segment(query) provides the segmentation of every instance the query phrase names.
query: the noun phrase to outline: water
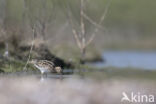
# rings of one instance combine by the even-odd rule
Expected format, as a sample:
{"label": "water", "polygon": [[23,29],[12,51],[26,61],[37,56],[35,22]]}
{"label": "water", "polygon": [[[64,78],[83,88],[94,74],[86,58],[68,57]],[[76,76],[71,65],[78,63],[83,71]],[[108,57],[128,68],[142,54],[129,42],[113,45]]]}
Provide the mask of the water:
{"label": "water", "polygon": [[105,62],[97,63],[96,62],[96,66],[101,67],[110,67],[125,68],[125,67],[136,68],[150,70],[156,70],[156,51],[106,51],[103,53],[103,57],[106,61]]}
{"label": "water", "polygon": [[140,94],[141,94],[150,95],[148,94],[156,95],[156,83],[154,82],[147,81],[143,80],[139,80],[139,84],[137,80],[133,80],[129,79],[128,81],[115,78],[115,79],[99,81],[96,82],[96,80],[86,78],[84,79],[80,78],[77,76],[73,76],[69,78],[61,79],[45,78],[45,79],[41,81],[39,77],[35,75],[30,76],[28,75],[26,76],[0,76],[0,104],[121,104],[121,100],[123,91],[125,91],[129,95],[132,91],[133,92],[137,93],[139,90]]}

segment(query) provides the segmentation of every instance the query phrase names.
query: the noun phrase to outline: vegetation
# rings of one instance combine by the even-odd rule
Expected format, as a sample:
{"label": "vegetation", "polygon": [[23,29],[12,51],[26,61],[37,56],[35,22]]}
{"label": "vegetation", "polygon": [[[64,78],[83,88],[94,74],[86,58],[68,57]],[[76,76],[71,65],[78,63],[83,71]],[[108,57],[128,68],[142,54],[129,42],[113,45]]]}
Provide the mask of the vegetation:
{"label": "vegetation", "polygon": [[[0,0],[0,56],[6,56],[3,54],[8,52],[8,56],[12,58],[11,63],[14,67],[14,63],[19,63],[19,69],[15,68],[18,70],[28,61],[32,58],[43,58],[38,52],[42,43],[46,48],[54,57],[58,57],[66,63],[78,63],[80,59],[83,61],[91,62],[98,61],[102,61],[101,56],[101,52],[104,49],[156,49],[155,41],[156,43],[155,30],[156,23],[154,19],[156,16],[154,11],[156,2],[151,0],[147,2],[146,0],[141,1],[131,0],[116,0],[112,0],[108,10],[108,0],[98,0],[94,1],[88,0],[82,0],[81,2],[78,0],[64,0],[66,1],[58,0],[34,0],[36,1],[28,0]],[[9,62],[2,62],[3,58],[1,58],[2,66],[0,69],[9,72],[11,71],[9,67],[10,67]],[[107,15],[104,15],[105,22],[101,19],[106,12],[107,10]],[[6,63],[6,67],[4,67],[4,63]],[[38,51],[34,51],[35,48]],[[30,48],[32,50],[30,53]],[[145,7],[148,6],[148,8]],[[79,46],[79,48],[76,47]]]}
{"label": "vegetation", "polygon": [[90,67],[86,67],[84,68],[88,70],[84,72],[83,75],[83,76],[87,78],[90,77],[88,78],[93,78],[97,80],[105,80],[110,79],[108,80],[114,79],[112,80],[117,79],[124,80],[129,79],[140,80],[138,79],[144,80],[148,80],[155,81],[156,79],[156,72],[154,69],[153,71],[151,70],[147,71],[149,70],[145,70],[133,68],[128,67],[126,68],[117,68],[113,67],[101,68]]}
{"label": "vegetation", "polygon": [[[0,0],[0,93],[0,103],[5,104],[20,103],[24,104],[28,103],[31,104],[38,103],[36,104],[61,103],[65,103],[67,104],[74,103],[108,104],[120,104],[121,102],[122,95],[128,99],[129,95],[139,96],[137,100],[136,102],[140,102],[140,96],[146,98],[146,94],[152,96],[148,94],[156,95],[155,91],[156,79],[156,70],[147,70],[135,68],[133,66],[153,69],[154,63],[155,52],[151,51],[156,49],[156,19],[155,21],[156,15],[155,11],[156,7],[156,0]],[[133,53],[133,55],[125,54],[127,51],[120,54],[114,54],[115,51],[110,54],[101,55],[109,49],[116,50],[132,50],[142,50],[146,50],[150,57],[147,55],[138,51]],[[115,65],[119,65],[123,66],[127,64],[127,68],[105,67],[106,66]],[[47,61],[37,61],[33,63],[32,59],[43,60],[49,60]],[[95,63],[101,61],[104,67],[100,67],[101,63]],[[56,72],[60,72],[53,74],[47,72]],[[128,62],[125,58],[129,58]],[[132,103],[134,101],[127,100]],[[145,67],[149,65],[152,67]],[[104,56],[107,60],[103,59]],[[38,67],[41,70],[37,70]],[[44,70],[46,73],[44,76]],[[108,61],[108,63],[103,63]]]}

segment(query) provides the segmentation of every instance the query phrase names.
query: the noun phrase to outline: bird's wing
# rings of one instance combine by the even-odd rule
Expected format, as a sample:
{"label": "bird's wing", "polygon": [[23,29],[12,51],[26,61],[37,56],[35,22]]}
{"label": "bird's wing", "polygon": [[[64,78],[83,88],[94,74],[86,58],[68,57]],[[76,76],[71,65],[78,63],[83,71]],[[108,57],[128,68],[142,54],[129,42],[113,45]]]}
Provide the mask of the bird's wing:
{"label": "bird's wing", "polygon": [[44,63],[47,63],[53,65],[54,67],[54,63],[50,61],[46,60],[40,60]]}

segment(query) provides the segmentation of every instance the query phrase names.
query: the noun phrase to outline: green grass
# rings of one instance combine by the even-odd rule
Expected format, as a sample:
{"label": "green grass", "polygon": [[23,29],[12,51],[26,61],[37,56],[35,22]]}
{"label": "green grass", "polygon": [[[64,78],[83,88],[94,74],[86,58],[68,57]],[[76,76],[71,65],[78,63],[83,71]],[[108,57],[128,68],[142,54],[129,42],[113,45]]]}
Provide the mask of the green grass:
{"label": "green grass", "polygon": [[148,70],[137,69],[131,68],[121,68],[123,69],[113,67],[105,68],[100,69],[91,67],[89,69],[89,66],[87,70],[91,70],[82,74],[87,77],[91,77],[97,79],[102,79],[100,80],[107,79],[117,79],[115,78],[124,79],[139,79],[148,80],[146,79],[151,80],[156,80],[156,71]]}
{"label": "green grass", "polygon": [[[18,60],[12,59],[10,60],[0,60],[0,69],[6,73],[11,73],[21,71],[23,71],[24,66],[26,62],[25,62]],[[31,67],[33,66],[28,64],[27,69],[30,70],[37,70],[33,67]]]}
{"label": "green grass", "polygon": [[[75,69],[80,70],[80,72],[79,73],[75,73],[72,75],[76,75],[83,76],[83,78],[91,78],[97,80],[115,79],[128,79],[139,80],[137,79],[146,80],[155,81],[156,79],[156,71],[138,69],[128,68],[121,68],[123,69],[113,67],[105,68],[99,68],[93,67],[86,65],[77,65]],[[6,73],[13,73],[20,72],[22,75],[23,68],[25,64],[25,63],[20,61],[14,60],[13,60],[9,62],[8,61],[4,62],[0,61],[1,65],[0,63],[0,69],[4,71],[4,76],[5,74]],[[38,72],[37,69],[36,69],[30,65],[29,64],[27,68],[29,69],[28,71],[29,75],[31,70],[33,72],[31,73]],[[82,70],[79,69],[85,69],[86,71],[87,72],[83,72]]]}

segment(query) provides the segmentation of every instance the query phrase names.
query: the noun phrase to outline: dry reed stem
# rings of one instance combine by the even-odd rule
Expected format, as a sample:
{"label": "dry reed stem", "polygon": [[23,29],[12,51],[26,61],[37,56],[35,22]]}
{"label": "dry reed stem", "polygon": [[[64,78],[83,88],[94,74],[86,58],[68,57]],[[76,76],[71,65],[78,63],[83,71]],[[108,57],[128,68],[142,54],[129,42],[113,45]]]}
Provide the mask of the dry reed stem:
{"label": "dry reed stem", "polygon": [[[110,5],[111,1],[111,0],[108,1],[104,12],[100,19],[99,23],[97,23],[94,21],[88,16],[86,15],[88,14],[84,13],[84,0],[81,0],[80,9],[80,27],[81,31],[79,35],[78,32],[76,30],[73,25],[73,22],[71,17],[71,13],[67,13],[70,15],[68,15],[72,29],[72,31],[74,35],[76,42],[78,46],[81,50],[87,47],[94,39],[96,35],[96,33],[100,30],[98,29],[104,30],[102,26],[101,25],[103,21],[104,21]],[[84,18],[90,22],[92,24],[96,26],[96,27],[93,33],[88,40],[87,42],[86,40],[86,36],[85,29]]]}
{"label": "dry reed stem", "polygon": [[[72,20],[71,13],[72,12],[68,11],[67,15],[69,19],[69,22],[71,26],[74,37],[79,48],[81,49],[82,44],[81,43],[79,36],[80,37],[79,35],[81,34],[78,34],[78,33],[74,27],[73,24],[74,24]],[[69,11],[69,6],[68,9]]]}
{"label": "dry reed stem", "polygon": [[[76,41],[78,47],[79,47],[81,54],[81,60],[84,62],[86,50],[86,47],[93,41],[95,37],[97,32],[98,32],[99,28],[103,30],[103,27],[101,25],[102,23],[105,19],[106,15],[108,11],[108,9],[110,5],[111,0],[108,1],[106,5],[106,7],[103,14],[100,19],[99,22],[99,23],[94,22],[84,11],[85,3],[87,3],[83,1],[85,0],[81,0],[80,3],[80,31],[76,32],[78,31],[74,28],[73,23],[71,16],[69,5],[68,7],[68,11],[69,9],[68,14],[69,20],[71,25],[73,34]],[[95,25],[96,28],[95,29],[93,33],[89,38],[87,41],[86,37],[86,33],[84,19],[88,20],[91,24]]]}
{"label": "dry reed stem", "polygon": [[81,34],[82,38],[81,36],[81,41],[82,45],[81,48],[84,48],[85,47],[86,39],[85,27],[83,15],[84,15],[84,0],[81,0],[81,5],[79,6],[81,6],[80,10],[81,8],[80,13],[80,22]]}
{"label": "dry reed stem", "polygon": [[35,28],[35,24],[32,28],[32,31],[33,33],[31,46],[28,57],[27,61],[23,69],[23,70],[27,70],[27,66],[30,60],[32,51],[33,49],[35,37],[35,30],[36,32]]}
{"label": "dry reed stem", "polygon": [[[105,10],[102,16],[101,17],[99,22],[98,25],[101,25],[102,23],[105,19],[107,13],[110,6],[110,4],[112,0],[109,0],[107,3]],[[92,42],[95,37],[97,32],[98,32],[99,29],[97,28],[95,28],[95,30],[91,36],[91,37],[86,44],[87,47],[91,42]]]}
{"label": "dry reed stem", "polygon": [[87,14],[83,13],[83,17],[87,20],[92,24],[102,30],[104,30],[103,27],[90,18]]}

